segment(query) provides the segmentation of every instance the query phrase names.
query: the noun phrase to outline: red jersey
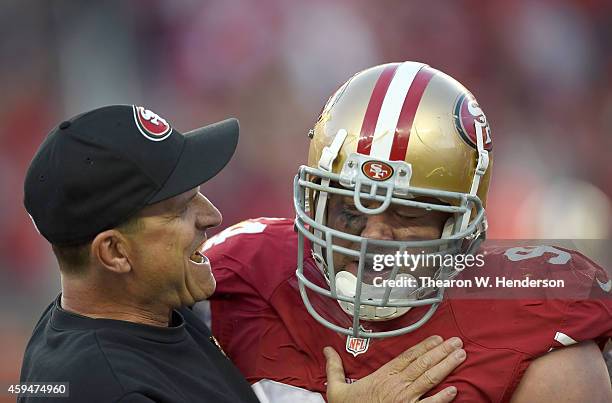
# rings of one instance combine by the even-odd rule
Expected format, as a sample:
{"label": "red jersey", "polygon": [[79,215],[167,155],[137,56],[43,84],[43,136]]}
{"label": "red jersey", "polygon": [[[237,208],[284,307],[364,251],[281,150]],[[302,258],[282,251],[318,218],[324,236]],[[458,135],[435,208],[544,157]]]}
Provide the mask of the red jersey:
{"label": "red jersey", "polygon": [[[602,347],[612,334],[612,304],[609,295],[611,282],[601,268],[578,252],[552,248],[559,253],[556,260],[554,254],[517,252],[508,253],[508,248],[484,247],[485,265],[480,269],[508,279],[524,277],[526,272],[543,273],[542,277],[565,279],[565,287],[572,287],[572,299],[501,299],[453,298],[451,288],[431,319],[414,332],[394,337],[379,339],[357,339],[337,333],[318,323],[307,311],[300,296],[296,275],[297,238],[292,219],[263,219],[245,221],[224,231],[208,241],[206,254],[210,259],[217,285],[215,293],[211,298],[212,331],[230,358],[252,384],[266,379],[325,395],[326,385],[325,361],[322,351],[325,346],[332,346],[341,356],[347,378],[356,380],[366,376],[410,347],[435,333],[445,338],[459,336],[463,341],[468,358],[437,387],[427,395],[433,394],[452,384],[458,388],[457,402],[491,401],[508,402],[531,361],[553,349],[586,340],[594,340]],[[310,292],[310,298],[316,310],[350,328],[352,318],[343,312],[337,302]],[[384,322],[365,322],[367,330],[382,331],[400,327],[418,320],[429,307],[417,307],[397,319]],[[326,284],[312,257],[305,253],[304,271],[309,277],[318,276],[320,285]]]}

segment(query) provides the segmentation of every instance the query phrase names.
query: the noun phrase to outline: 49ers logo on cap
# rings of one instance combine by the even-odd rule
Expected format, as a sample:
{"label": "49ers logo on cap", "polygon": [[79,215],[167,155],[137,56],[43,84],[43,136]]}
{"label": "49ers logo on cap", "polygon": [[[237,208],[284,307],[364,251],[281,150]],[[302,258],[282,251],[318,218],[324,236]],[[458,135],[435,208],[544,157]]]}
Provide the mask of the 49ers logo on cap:
{"label": "49ers logo on cap", "polygon": [[148,139],[154,141],[160,141],[166,139],[171,134],[172,130],[171,126],[167,122],[167,121],[155,113],[141,106],[137,106],[133,106],[135,122],[140,132]]}
{"label": "49ers logo on cap", "polygon": [[392,176],[394,171],[392,167],[388,164],[384,162],[380,161],[371,160],[366,162],[362,166],[362,172],[369,178],[376,181],[384,181],[388,179]]}
{"label": "49ers logo on cap", "polygon": [[486,117],[473,95],[469,93],[460,95],[454,110],[455,125],[462,138],[472,147],[477,148],[477,135],[482,132],[484,143],[484,149],[488,151],[492,149],[491,131]]}

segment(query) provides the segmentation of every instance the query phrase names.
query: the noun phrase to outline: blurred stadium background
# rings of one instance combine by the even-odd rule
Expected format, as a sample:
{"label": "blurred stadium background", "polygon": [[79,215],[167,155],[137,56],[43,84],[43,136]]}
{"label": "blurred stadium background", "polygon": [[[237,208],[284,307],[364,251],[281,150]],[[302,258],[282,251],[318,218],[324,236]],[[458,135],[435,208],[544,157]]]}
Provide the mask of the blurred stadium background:
{"label": "blurred stadium background", "polygon": [[177,129],[186,130],[233,115],[240,119],[242,130],[238,153],[225,171],[202,189],[224,214],[222,228],[246,218],[261,216],[292,216],[291,181],[298,165],[306,161],[307,135],[327,97],[354,72],[388,61],[418,60],[451,74],[474,92],[491,122],[495,157],[494,177],[489,200],[490,238],[609,238],[612,230],[612,152],[612,3],[606,0],[496,1],[455,0],[420,2],[258,0],[208,1],[61,1],[5,0],[0,6],[0,189],[0,281],[1,304],[0,383],[17,382],[23,350],[36,319],[59,289],[58,271],[49,246],[35,231],[22,205],[24,173],[35,150],[48,131],[62,119],[107,103],[143,104],[170,120]]}

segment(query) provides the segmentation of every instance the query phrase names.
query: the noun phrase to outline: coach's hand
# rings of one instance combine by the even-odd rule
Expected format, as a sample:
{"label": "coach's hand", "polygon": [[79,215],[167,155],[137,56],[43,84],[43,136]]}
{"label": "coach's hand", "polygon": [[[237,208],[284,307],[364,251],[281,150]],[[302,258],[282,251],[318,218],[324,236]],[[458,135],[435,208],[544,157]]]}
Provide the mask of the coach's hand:
{"label": "coach's hand", "polygon": [[434,395],[419,401],[419,398],[437,385],[460,364],[465,360],[466,354],[462,348],[462,341],[455,337],[445,341],[439,336],[432,336],[409,349],[387,363],[371,374],[351,384],[347,384],[341,359],[337,352],[332,347],[326,347],[323,351],[326,358],[327,386],[327,398],[330,403],[347,403],[357,401],[366,403],[417,402],[438,403],[451,402],[458,392],[454,386],[446,388]]}

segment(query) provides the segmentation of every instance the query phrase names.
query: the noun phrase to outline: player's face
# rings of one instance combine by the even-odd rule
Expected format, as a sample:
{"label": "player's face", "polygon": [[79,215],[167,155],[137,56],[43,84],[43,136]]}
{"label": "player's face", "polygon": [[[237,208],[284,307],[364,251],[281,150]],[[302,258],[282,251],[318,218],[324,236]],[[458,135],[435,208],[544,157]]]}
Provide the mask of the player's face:
{"label": "player's face", "polygon": [[[356,208],[352,197],[345,197],[337,195],[332,195],[329,200],[328,213],[328,226],[337,230],[362,237],[381,240],[410,241],[437,239],[441,237],[444,225],[450,214],[438,211],[428,211],[422,208],[402,206],[391,204],[383,213],[376,215],[363,214]],[[337,253],[334,253],[334,267],[336,271],[346,270],[357,276],[357,270],[359,258]],[[372,264],[365,263],[363,281],[370,284],[374,277],[387,273],[391,270],[389,269],[379,272],[372,270]],[[358,244],[336,238],[334,242],[335,244],[353,249],[359,250]],[[436,199],[423,197],[414,200],[439,204],[442,203]],[[381,250],[367,250],[372,253],[391,253],[395,251],[379,249]],[[363,202],[364,206],[371,208],[378,206],[378,204]],[[428,274],[427,268],[422,268],[416,274]],[[416,254],[422,251],[408,251]]]}
{"label": "player's face", "polygon": [[189,305],[209,297],[215,290],[215,282],[208,259],[198,252],[206,240],[206,229],[219,225],[222,217],[216,207],[200,193],[198,187],[177,196],[144,208],[140,215],[143,226],[135,236],[132,243],[131,263],[136,273],[141,275],[137,285],[142,288],[143,293],[153,296],[159,301],[175,307]]}

